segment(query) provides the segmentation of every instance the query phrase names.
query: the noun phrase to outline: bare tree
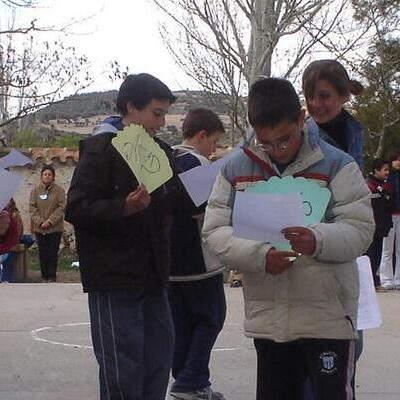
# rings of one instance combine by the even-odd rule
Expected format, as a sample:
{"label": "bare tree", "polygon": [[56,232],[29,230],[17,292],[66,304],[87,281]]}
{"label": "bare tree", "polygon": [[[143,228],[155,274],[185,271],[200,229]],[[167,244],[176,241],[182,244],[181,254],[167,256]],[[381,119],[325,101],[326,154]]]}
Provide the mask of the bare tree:
{"label": "bare tree", "polygon": [[54,32],[55,27],[41,28],[37,26],[35,21],[24,27],[16,25],[16,15],[19,8],[25,8],[33,5],[34,1],[14,1],[4,0],[0,3],[12,6],[9,21],[5,24],[0,17],[1,24],[0,35],[0,128],[15,121],[44,106],[61,100],[65,93],[77,92],[88,86],[92,81],[89,72],[89,63],[86,56],[78,54],[73,46],[65,46],[61,38],[51,41],[40,41],[36,39],[35,34],[50,30]]}
{"label": "bare tree", "polygon": [[349,31],[344,42],[342,28],[349,17],[347,9],[352,3],[348,0],[180,0],[151,0],[167,16],[160,29],[163,41],[180,67],[206,90],[216,93],[229,95],[231,117],[242,133],[245,129],[243,96],[251,83],[263,76],[277,75],[294,78],[299,72],[299,67],[309,60],[311,51],[319,50],[334,42],[338,50],[344,51],[337,43],[342,40],[344,49],[355,42],[360,33],[351,32],[353,42],[349,41]]}

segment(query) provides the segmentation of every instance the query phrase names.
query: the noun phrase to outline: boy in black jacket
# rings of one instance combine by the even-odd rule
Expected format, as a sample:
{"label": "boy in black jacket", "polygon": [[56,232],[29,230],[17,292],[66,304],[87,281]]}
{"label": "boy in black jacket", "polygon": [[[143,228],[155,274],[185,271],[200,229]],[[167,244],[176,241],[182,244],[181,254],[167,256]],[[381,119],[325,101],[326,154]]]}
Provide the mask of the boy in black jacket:
{"label": "boy in black jacket", "polygon": [[80,145],[80,158],[74,174],[68,195],[66,220],[74,224],[83,288],[88,294],[91,329],[94,352],[100,367],[100,400],[164,400],[168,383],[173,351],[174,331],[166,291],[169,264],[166,222],[173,208],[192,207],[176,175],[168,182],[150,194],[143,185],[139,185],[138,180],[111,142],[118,130],[131,124],[141,125],[166,153],[173,169],[172,152],[168,145],[153,136],[165,123],[165,116],[175,98],[167,86],[156,78],[148,74],[128,75],[121,86],[117,98],[117,108],[121,115],[116,122],[100,133],[82,141]]}
{"label": "boy in black jacket", "polygon": [[390,168],[389,162],[383,159],[375,159],[372,163],[372,173],[367,177],[366,182],[372,193],[371,203],[373,208],[374,218],[376,226],[374,234],[374,238],[366,254],[370,257],[373,278],[376,291],[386,291],[386,289],[380,285],[380,280],[378,272],[382,255],[382,246],[384,237],[387,237],[389,232],[393,225],[391,216],[392,206],[392,189],[389,183],[385,182],[389,176]]}

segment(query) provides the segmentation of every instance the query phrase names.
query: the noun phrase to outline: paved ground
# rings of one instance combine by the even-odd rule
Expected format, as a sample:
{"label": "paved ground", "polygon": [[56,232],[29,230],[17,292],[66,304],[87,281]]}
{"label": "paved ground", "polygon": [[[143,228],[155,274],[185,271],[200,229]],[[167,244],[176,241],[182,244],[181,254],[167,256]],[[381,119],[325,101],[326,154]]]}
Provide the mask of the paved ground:
{"label": "paved ground", "polygon": [[[97,400],[97,368],[91,349],[86,301],[86,296],[82,294],[80,284],[0,284],[0,400]],[[381,328],[366,332],[365,337],[366,346],[361,360],[358,365],[357,381],[358,387],[358,400],[398,400],[400,396],[400,381],[399,377],[400,365],[400,291],[378,294],[384,322]],[[228,314],[227,321],[212,356],[212,372],[214,379],[214,387],[223,392],[228,400],[254,400],[255,374],[255,360],[252,342],[242,335],[242,290],[226,287],[228,303]]]}

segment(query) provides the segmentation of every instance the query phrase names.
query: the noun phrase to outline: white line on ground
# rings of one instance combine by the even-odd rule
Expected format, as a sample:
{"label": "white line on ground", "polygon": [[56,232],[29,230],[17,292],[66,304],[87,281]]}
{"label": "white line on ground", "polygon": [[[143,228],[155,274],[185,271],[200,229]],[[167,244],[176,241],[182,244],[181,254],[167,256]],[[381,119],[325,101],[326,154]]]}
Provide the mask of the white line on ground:
{"label": "white line on ground", "polygon": [[[85,322],[81,323],[70,323],[60,324],[53,326],[47,326],[35,329],[30,332],[31,337],[35,340],[41,342],[68,347],[80,349],[93,349],[92,346],[69,343],[58,342],[43,338],[39,336],[40,332],[48,331],[54,329],[64,327],[90,325],[90,322]],[[233,347],[229,348],[216,348],[211,351],[215,352],[221,352],[234,351],[244,349],[244,347]]]}

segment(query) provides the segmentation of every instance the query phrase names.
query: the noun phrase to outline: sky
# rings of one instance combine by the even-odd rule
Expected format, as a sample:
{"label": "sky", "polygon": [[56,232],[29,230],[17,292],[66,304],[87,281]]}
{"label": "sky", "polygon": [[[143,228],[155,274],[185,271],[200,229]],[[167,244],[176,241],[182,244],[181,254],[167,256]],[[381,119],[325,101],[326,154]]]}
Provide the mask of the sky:
{"label": "sky", "polygon": [[[193,89],[197,87],[195,83],[182,72],[165,49],[158,31],[158,23],[160,16],[154,5],[148,0],[38,0],[38,6],[31,10],[19,10],[17,18],[22,22],[27,22],[37,18],[37,24],[44,26],[62,26],[74,20],[79,21],[68,29],[73,33],[63,39],[64,43],[73,44],[79,53],[86,55],[91,61],[95,83],[86,91],[99,91],[117,89],[120,81],[110,81],[105,72],[110,61],[117,60],[122,67],[128,66],[130,73],[148,72],[154,75],[166,83],[172,90]],[[46,33],[46,37],[57,37],[56,33]]]}

